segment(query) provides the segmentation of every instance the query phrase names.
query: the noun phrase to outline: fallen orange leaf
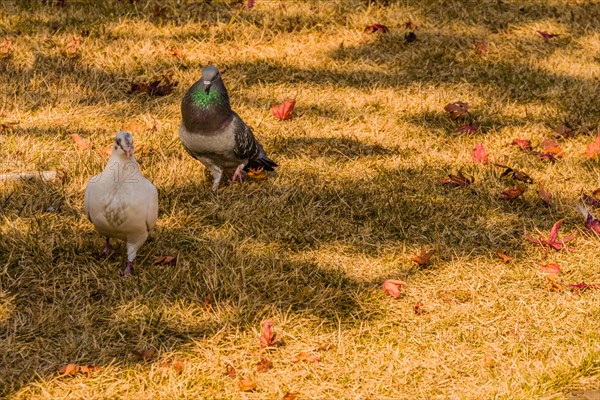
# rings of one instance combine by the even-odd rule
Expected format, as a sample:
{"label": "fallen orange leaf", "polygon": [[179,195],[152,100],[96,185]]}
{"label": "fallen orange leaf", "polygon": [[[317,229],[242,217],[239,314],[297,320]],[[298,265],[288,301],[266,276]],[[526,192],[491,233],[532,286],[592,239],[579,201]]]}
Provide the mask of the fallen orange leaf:
{"label": "fallen orange leaf", "polygon": [[236,377],[237,373],[236,369],[233,366],[229,365],[227,366],[227,370],[225,374],[225,375],[233,379],[234,378]]}
{"label": "fallen orange leaf", "polygon": [[297,393],[295,392],[287,392],[282,399],[283,400],[295,400],[297,396]]}
{"label": "fallen orange leaf", "polygon": [[243,380],[238,381],[238,388],[242,391],[251,391],[256,388],[257,385],[256,382],[250,379],[241,379]]}
{"label": "fallen orange leaf", "polygon": [[306,352],[302,352],[290,358],[290,361],[293,362],[307,361],[308,362],[318,362],[320,361],[320,357],[311,354]]}
{"label": "fallen orange leaf", "polygon": [[255,168],[250,168],[247,173],[247,176],[253,179],[258,180],[266,180],[268,177],[266,173],[262,167],[261,167],[254,169]]}
{"label": "fallen orange leaf", "polygon": [[74,141],[76,145],[82,149],[88,149],[92,147],[92,143],[83,139],[79,134],[70,134],[70,136]]}
{"label": "fallen orange leaf", "polygon": [[498,257],[500,257],[504,263],[509,263],[511,261],[511,257],[508,256],[508,255],[501,251],[498,251],[497,253]]}
{"label": "fallen orange leaf", "polygon": [[561,269],[559,265],[554,263],[549,263],[551,264],[542,265],[541,264],[540,269],[544,272],[552,275],[553,273],[555,275],[561,272]]}

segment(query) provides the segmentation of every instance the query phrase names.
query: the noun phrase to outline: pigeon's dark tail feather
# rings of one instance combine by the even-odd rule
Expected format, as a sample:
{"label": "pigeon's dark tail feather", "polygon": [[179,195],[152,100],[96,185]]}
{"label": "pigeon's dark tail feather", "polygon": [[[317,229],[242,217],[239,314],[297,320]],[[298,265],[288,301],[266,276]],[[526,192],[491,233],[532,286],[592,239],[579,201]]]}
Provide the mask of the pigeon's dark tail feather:
{"label": "pigeon's dark tail feather", "polygon": [[265,170],[266,171],[274,171],[274,168],[278,166],[278,164],[267,157],[260,157],[262,158],[252,159],[250,160],[244,169],[247,172],[250,168],[254,169],[261,168]]}

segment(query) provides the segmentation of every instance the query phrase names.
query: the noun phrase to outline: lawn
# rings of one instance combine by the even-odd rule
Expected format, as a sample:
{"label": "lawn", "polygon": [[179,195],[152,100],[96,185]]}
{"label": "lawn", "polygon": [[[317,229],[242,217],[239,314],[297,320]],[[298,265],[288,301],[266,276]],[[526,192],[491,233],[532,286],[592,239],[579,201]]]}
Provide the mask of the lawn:
{"label": "lawn", "polygon": [[[489,0],[479,1],[258,0],[251,10],[241,1],[5,0],[0,11],[0,173],[57,171],[56,180],[0,181],[0,397],[11,399],[283,399],[482,399],[561,399],[574,389],[600,388],[600,289],[574,289],[570,284],[600,284],[598,261],[600,239],[586,227],[575,206],[600,186],[600,159],[584,155],[600,130],[600,3],[596,1]],[[251,127],[279,169],[265,180],[252,179],[211,192],[212,176],[182,149],[178,136],[181,97],[208,63],[220,67],[234,109]],[[141,172],[159,189],[160,212],[154,236],[138,252],[134,277],[122,279],[126,247],[120,242],[112,259],[96,259],[104,241],[83,213],[83,191],[88,180],[103,169],[108,157],[101,152],[121,129],[132,131]],[[564,218],[558,238],[577,233],[566,249],[555,250],[528,240],[527,235],[547,237],[554,223]],[[293,119],[282,121],[272,115],[271,104],[296,97]],[[260,349],[261,325],[270,318],[279,344]],[[178,85],[161,97],[133,89],[156,81]],[[388,279],[405,280],[398,300],[385,294],[381,284]],[[469,104],[468,112],[454,120],[443,107],[458,100]],[[461,173],[474,182],[456,187],[440,184],[448,175]],[[426,267],[412,261],[422,248],[436,251]],[[519,182],[497,163],[528,174],[534,183]],[[472,150],[481,143],[490,162],[474,162]],[[60,373],[67,364],[92,367],[90,372]],[[523,195],[508,201],[501,192],[520,185]],[[525,151],[512,143],[514,139],[529,139],[533,149]],[[558,263],[561,273],[551,275],[539,266]],[[547,205],[538,195],[541,186],[552,195]],[[91,149],[76,145],[73,134],[92,144]],[[176,263],[153,263],[161,256],[177,257]],[[383,24],[389,31],[364,31],[373,24]],[[512,258],[504,263],[498,251]]]}

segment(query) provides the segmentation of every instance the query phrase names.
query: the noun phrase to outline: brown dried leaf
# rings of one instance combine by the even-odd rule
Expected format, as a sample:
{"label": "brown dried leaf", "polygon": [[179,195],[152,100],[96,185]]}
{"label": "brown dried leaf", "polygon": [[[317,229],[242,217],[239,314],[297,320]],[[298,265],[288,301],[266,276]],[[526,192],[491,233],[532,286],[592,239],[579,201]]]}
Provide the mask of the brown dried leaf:
{"label": "brown dried leaf", "polygon": [[546,205],[550,205],[550,202],[552,195],[545,187],[540,184],[538,190],[538,196]]}
{"label": "brown dried leaf", "polygon": [[153,358],[156,353],[156,350],[152,348],[147,349],[137,350],[132,350],[132,353],[136,355],[141,361],[148,361]]}
{"label": "brown dried leaf", "polygon": [[443,186],[452,187],[456,187],[467,186],[475,182],[474,176],[467,177],[462,174],[462,171],[459,171],[457,175],[449,174],[447,177],[440,180],[440,184]]}
{"label": "brown dried leaf", "polygon": [[563,286],[559,283],[557,282],[555,278],[555,274],[551,274],[546,276],[546,289],[550,291],[557,291],[561,292],[565,290]]}
{"label": "brown dried leaf", "polygon": [[184,362],[181,360],[176,360],[172,362],[164,362],[159,365],[162,367],[172,367],[175,371],[177,374],[181,374],[184,368]]}
{"label": "brown dried leaf", "polygon": [[311,354],[306,352],[300,352],[300,353],[290,358],[290,361],[295,363],[296,362],[306,361],[309,362],[318,362],[320,361],[320,357]]}
{"label": "brown dried leaf", "polygon": [[273,365],[272,361],[268,360],[267,358],[263,358],[261,357],[260,361],[256,364],[256,368],[257,372],[262,373],[266,372],[267,371],[273,367]]}
{"label": "brown dried leaf", "polygon": [[435,249],[430,250],[425,252],[425,248],[422,244],[420,254],[411,258],[411,262],[412,261],[418,264],[419,266],[424,267],[428,265],[430,261],[431,258],[435,252]]}
{"label": "brown dried leaf", "polygon": [[295,400],[297,396],[297,392],[287,392],[282,399],[283,400]]}
{"label": "brown dried leaf", "polygon": [[425,312],[423,308],[424,304],[422,301],[417,301],[414,306],[414,311],[417,316],[423,316],[421,315]]}
{"label": "brown dried leaf", "polygon": [[63,47],[62,52],[63,55],[69,58],[74,58],[78,56],[80,51],[79,51],[81,43],[81,39],[74,37]]}
{"label": "brown dried leaf", "polygon": [[460,101],[456,102],[447,104],[444,108],[445,111],[449,113],[450,119],[455,120],[467,114],[470,107],[468,104]]}
{"label": "brown dried leaf", "polygon": [[177,261],[177,256],[157,256],[153,261],[153,265],[176,265]]}
{"label": "brown dried leaf", "polygon": [[505,200],[513,200],[517,198],[522,195],[525,191],[521,186],[516,186],[512,188],[507,188],[502,191],[499,197]]}
{"label": "brown dried leaf", "polygon": [[250,379],[243,379],[239,381],[238,382],[238,388],[242,391],[246,392],[247,391],[251,391],[255,389],[257,385],[256,382]]}
{"label": "brown dried leaf", "polygon": [[486,41],[482,40],[483,41],[480,41],[475,44],[476,50],[479,55],[485,55],[489,50],[489,45]]}
{"label": "brown dried leaf", "polygon": [[234,379],[237,375],[237,371],[236,370],[233,366],[229,365],[227,365],[227,369],[225,375],[229,377],[230,378]]}
{"label": "brown dried leaf", "polygon": [[62,375],[74,375],[79,371],[80,367],[79,365],[73,364],[69,364],[60,368],[59,371]]}
{"label": "brown dried leaf", "polygon": [[510,144],[518,146],[520,149],[527,152],[527,151],[531,151],[532,149],[531,141],[527,139],[519,139],[517,138],[513,140],[514,141]]}

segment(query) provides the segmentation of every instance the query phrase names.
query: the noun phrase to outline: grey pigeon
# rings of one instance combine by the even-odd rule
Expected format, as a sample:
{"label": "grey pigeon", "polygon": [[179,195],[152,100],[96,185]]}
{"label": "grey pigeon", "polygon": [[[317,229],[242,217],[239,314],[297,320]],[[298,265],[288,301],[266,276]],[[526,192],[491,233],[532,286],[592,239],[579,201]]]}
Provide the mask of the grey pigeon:
{"label": "grey pigeon", "polygon": [[133,136],[128,132],[119,132],[115,139],[111,156],[103,172],[91,178],[86,188],[84,199],[84,209],[87,216],[98,232],[106,238],[106,243],[102,254],[108,256],[112,251],[109,240],[113,238],[126,241],[127,247],[127,265],[122,275],[126,277],[132,274],[133,261],[139,248],[143,245],[156,223],[158,212],[158,195],[157,190],[153,184],[141,175],[138,165],[133,154]]}
{"label": "grey pigeon", "polygon": [[277,164],[268,158],[263,148],[256,140],[251,129],[231,108],[228,94],[218,69],[214,66],[209,65],[203,69],[201,79],[192,85],[183,98],[181,106],[182,118],[179,129],[179,135],[183,146],[190,155],[197,159],[211,171],[214,179],[212,190],[217,191],[224,169],[236,168],[231,181],[232,185],[237,179],[241,184],[243,170],[247,171],[251,168],[261,168],[267,171],[273,171]]}

